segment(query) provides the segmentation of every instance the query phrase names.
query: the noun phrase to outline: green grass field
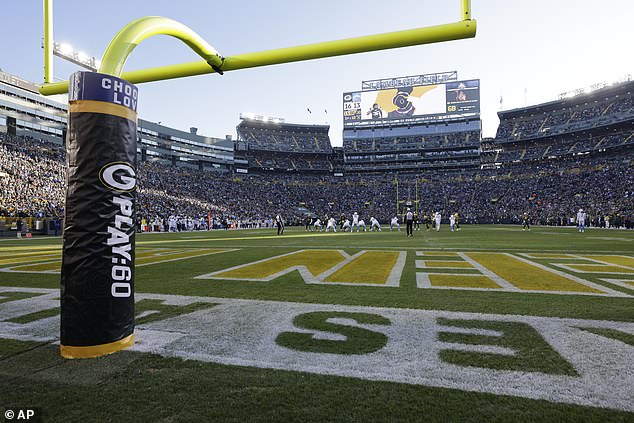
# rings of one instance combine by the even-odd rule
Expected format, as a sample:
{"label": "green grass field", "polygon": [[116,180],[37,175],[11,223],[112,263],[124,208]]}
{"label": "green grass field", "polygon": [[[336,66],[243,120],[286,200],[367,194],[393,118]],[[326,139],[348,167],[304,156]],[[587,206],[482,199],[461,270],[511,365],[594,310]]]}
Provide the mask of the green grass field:
{"label": "green grass field", "polygon": [[277,237],[274,230],[255,230],[137,235],[136,308],[136,344],[131,349],[98,359],[64,360],[58,355],[60,239],[0,240],[0,407],[39,407],[45,421],[556,421],[634,421],[634,231],[589,229],[582,235],[572,228],[534,228],[528,232],[512,226],[468,226],[452,234],[445,225],[440,232],[419,231],[407,239],[404,232],[358,233],[307,233],[301,228],[287,228],[285,236]]}

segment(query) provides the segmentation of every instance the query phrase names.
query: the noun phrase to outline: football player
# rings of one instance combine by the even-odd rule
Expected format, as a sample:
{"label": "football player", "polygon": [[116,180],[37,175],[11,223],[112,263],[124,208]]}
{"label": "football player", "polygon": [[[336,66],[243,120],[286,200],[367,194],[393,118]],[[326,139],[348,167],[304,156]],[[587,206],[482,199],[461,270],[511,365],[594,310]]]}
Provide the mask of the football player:
{"label": "football player", "polygon": [[398,221],[398,217],[396,216],[395,216],[391,219],[390,226],[390,231],[392,231],[394,227],[397,227],[398,231],[400,231],[400,225]]}

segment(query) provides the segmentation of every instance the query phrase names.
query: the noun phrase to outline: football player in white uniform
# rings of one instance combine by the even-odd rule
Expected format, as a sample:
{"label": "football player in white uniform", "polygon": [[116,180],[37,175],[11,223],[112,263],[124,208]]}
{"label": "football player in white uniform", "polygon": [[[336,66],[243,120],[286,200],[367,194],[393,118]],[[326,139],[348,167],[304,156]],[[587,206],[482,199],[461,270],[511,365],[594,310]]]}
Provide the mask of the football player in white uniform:
{"label": "football player in white uniform", "polygon": [[335,232],[337,232],[336,225],[336,221],[332,216],[329,220],[328,218],[327,226],[325,232],[329,232],[330,228],[331,229]]}
{"label": "football player in white uniform", "polygon": [[435,218],[436,230],[437,232],[440,231],[441,219],[441,214],[440,212],[436,212],[434,218]]}
{"label": "football player in white uniform", "polygon": [[585,232],[585,227],[586,213],[582,210],[584,209],[579,209],[576,220],[577,220],[577,224],[578,230],[580,233]]}
{"label": "football player in white uniform", "polygon": [[358,233],[359,231],[359,216],[357,212],[355,211],[352,216],[353,220],[352,219],[351,231],[356,227]]}
{"label": "football player in white uniform", "polygon": [[391,220],[390,225],[390,231],[392,231],[394,227],[397,227],[397,230],[400,231],[400,226],[397,215],[396,217],[395,215]]}
{"label": "football player in white uniform", "polygon": [[370,231],[374,231],[375,227],[377,231],[381,231],[381,227],[379,222],[378,221],[378,220],[373,217],[370,218],[371,226]]}
{"label": "football player in white uniform", "polygon": [[177,220],[175,216],[171,215],[170,215],[168,219],[169,229],[170,232],[176,232],[177,230]]}
{"label": "football player in white uniform", "polygon": [[364,232],[367,231],[366,225],[364,221],[365,220],[359,220],[358,223],[357,227],[357,231],[358,233],[361,227],[362,227]]}
{"label": "football player in white uniform", "polygon": [[315,231],[319,230],[321,233],[322,229],[322,224],[320,219],[318,218],[317,217],[315,221],[313,224],[313,230]]}

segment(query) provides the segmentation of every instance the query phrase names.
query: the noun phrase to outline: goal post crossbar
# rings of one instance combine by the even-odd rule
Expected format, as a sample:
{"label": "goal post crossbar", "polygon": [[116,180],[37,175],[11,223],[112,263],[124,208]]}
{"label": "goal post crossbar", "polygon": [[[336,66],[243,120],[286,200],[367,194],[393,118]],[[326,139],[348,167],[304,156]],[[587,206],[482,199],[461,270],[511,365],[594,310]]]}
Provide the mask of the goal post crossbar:
{"label": "goal post crossbar", "polygon": [[[138,19],[125,26],[112,40],[103,56],[99,72],[119,77],[134,84],[213,73],[222,73],[230,71],[286,63],[403,47],[441,42],[475,37],[477,25],[475,20],[471,20],[471,9],[470,0],[460,0],[461,8],[461,20],[457,22],[400,31],[377,34],[249,53],[226,57],[221,55],[195,32],[179,22],[163,17],[147,17]],[[123,68],[130,54],[140,42],[154,35],[168,35],[178,38],[195,51],[204,60],[198,61],[124,72]],[[45,82],[38,87],[42,95],[62,94],[68,92],[68,81],[52,82],[52,50],[46,46],[52,42],[52,0],[44,0],[44,54]]]}

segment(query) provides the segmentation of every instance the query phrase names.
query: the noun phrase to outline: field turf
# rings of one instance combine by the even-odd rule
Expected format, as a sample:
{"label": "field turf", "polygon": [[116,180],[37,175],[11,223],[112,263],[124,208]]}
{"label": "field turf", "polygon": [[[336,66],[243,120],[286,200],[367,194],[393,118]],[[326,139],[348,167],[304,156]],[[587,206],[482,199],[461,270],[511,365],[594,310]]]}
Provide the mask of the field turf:
{"label": "field turf", "polygon": [[412,238],[384,227],[382,233],[310,233],[301,228],[288,228],[279,238],[272,229],[137,235],[136,301],[137,343],[132,349],[97,359],[63,360],[58,354],[60,237],[0,241],[0,407],[38,407],[45,421],[591,421],[634,421],[634,231],[591,229],[580,235],[574,228],[532,228],[529,232],[513,226],[464,226],[460,232],[416,230]]}

